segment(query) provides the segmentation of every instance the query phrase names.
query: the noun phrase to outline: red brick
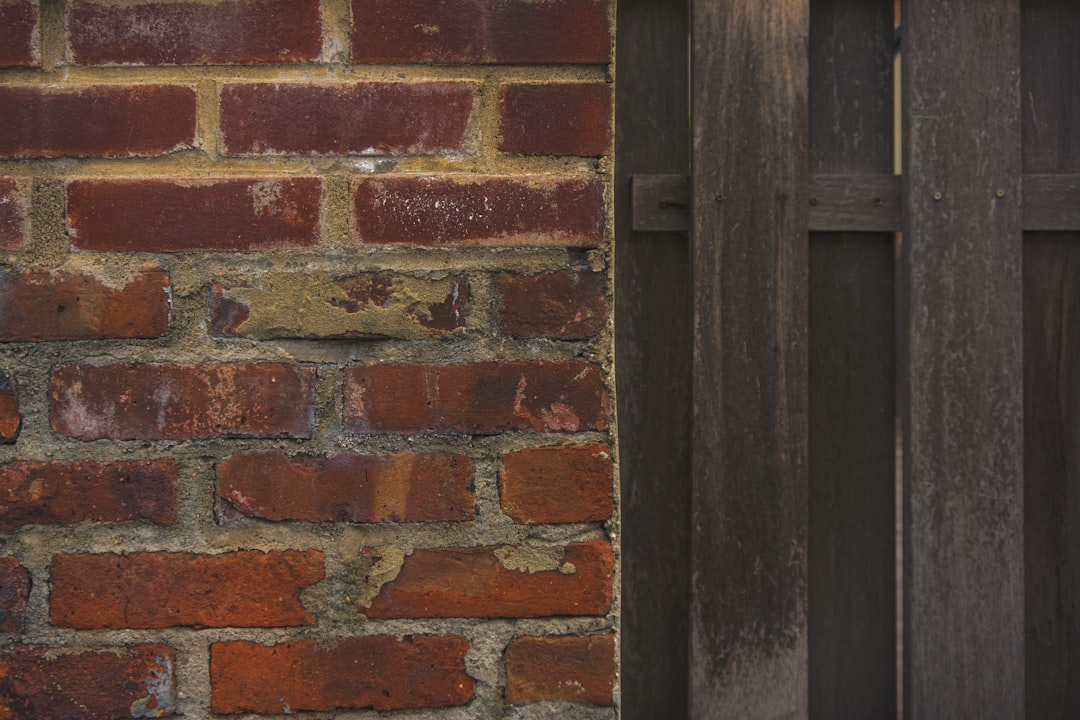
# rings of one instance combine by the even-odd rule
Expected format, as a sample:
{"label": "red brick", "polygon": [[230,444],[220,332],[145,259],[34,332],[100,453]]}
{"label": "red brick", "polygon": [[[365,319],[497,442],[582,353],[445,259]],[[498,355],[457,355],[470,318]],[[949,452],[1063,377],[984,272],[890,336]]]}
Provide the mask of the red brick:
{"label": "red brick", "polygon": [[67,225],[75,246],[88,250],[164,252],[168,251],[267,248],[286,246],[311,246],[319,242],[322,187],[321,179],[310,177],[283,178],[201,179],[96,179],[70,181],[67,186]]}
{"label": "red brick", "polygon": [[459,0],[455,2],[433,2],[429,0],[353,0],[352,60],[359,63],[607,63],[611,56],[608,0],[546,0],[542,2],[524,2],[520,0]]}
{"label": "red brick", "polygon": [[211,646],[210,674],[212,690],[212,708],[215,713],[253,713],[277,715],[297,712],[360,709],[386,710],[466,705],[473,696],[474,680],[465,673],[464,660],[470,644],[465,637],[406,635],[401,639],[388,636],[372,636],[337,638],[329,641],[303,640],[268,646],[246,641],[217,643]]}
{"label": "red brick", "polygon": [[83,650],[71,647],[8,646],[0,650],[0,717],[16,720],[106,720],[173,716],[176,704],[175,659],[173,648],[162,645],[140,645],[117,649]]}
{"label": "red brick", "polygon": [[217,337],[284,338],[389,338],[420,339],[442,337],[464,330],[469,288],[464,278],[425,279],[387,273],[332,277],[323,272],[307,270],[301,272],[274,273],[257,281],[228,286],[216,285],[211,295],[208,328],[209,334]]}
{"label": "red brick", "polygon": [[177,439],[219,437],[310,437],[313,423],[314,368],[295,364],[255,363],[190,366],[146,364],[92,365],[67,365],[53,370],[50,418],[54,431],[83,440],[110,439]]}
{"label": "red brick", "polygon": [[592,337],[602,330],[607,321],[609,308],[605,290],[605,278],[601,273],[569,271],[565,272],[530,276],[505,276],[496,280],[496,292],[499,300],[498,325],[503,334],[527,338],[546,337],[562,339],[584,339]]}
{"label": "red brick", "polygon": [[417,549],[407,556],[397,577],[383,585],[369,607],[361,607],[360,612],[371,618],[459,617],[464,618],[500,617],[587,616],[603,615],[609,610],[612,597],[612,548],[606,541],[599,540],[560,547],[494,547]]}
{"label": "red brick", "polygon": [[471,177],[460,181],[444,177],[369,176],[353,178],[354,229],[361,242],[377,244],[402,243],[424,245],[491,246],[555,246],[596,247],[603,241],[605,229],[604,181],[591,177]]}
{"label": "red brick", "polygon": [[0,632],[21,632],[23,628],[25,611],[31,584],[31,579],[29,573],[15,557],[3,556],[0,560]]}
{"label": "red brick", "polygon": [[229,84],[224,87],[221,98],[221,130],[227,152],[234,154],[426,154],[452,151],[461,148],[473,104],[475,90],[472,84],[445,82],[424,83],[350,83],[346,84],[258,83]]}
{"label": "red brick", "polygon": [[582,637],[521,637],[512,643],[506,651],[506,669],[507,677],[506,700],[510,703],[522,703],[544,701],[563,701],[612,706],[615,675],[614,638],[610,635]]}
{"label": "red brick", "polygon": [[114,522],[143,519],[162,524],[176,523],[175,491],[178,474],[176,462],[167,458],[153,461],[128,461],[100,464],[90,461],[13,462],[0,466],[0,531],[7,532],[29,524],[54,525],[71,525],[86,521]]}
{"label": "red brick", "polygon": [[205,627],[264,627],[310,625],[315,621],[300,602],[300,591],[324,578],[323,553],[311,550],[278,552],[240,551],[217,555],[199,555],[188,553],[143,552],[125,555],[103,554],[56,555],[51,570],[51,619],[55,626],[80,629],[160,628],[179,626]]}
{"label": "red brick", "polygon": [[0,371],[0,444],[11,444],[16,441],[20,433],[22,421],[19,406],[17,385],[14,379],[7,372]]}
{"label": "red brick", "polygon": [[500,491],[503,511],[517,522],[528,523],[565,523],[603,521],[611,516],[613,509],[613,463],[609,448],[601,443],[586,446],[533,448],[511,452],[503,456],[504,469],[500,476]]}
{"label": "red brick", "polygon": [[39,3],[33,0],[0,0],[0,27],[3,31],[0,35],[0,66],[35,66],[40,64],[38,51],[39,21]]}
{"label": "red brick", "polygon": [[184,86],[148,85],[40,86],[0,85],[0,156],[26,158],[49,157],[117,157],[161,155],[193,144],[196,124],[196,96],[193,88]]}
{"label": "red brick", "polygon": [[66,22],[68,42],[75,62],[86,65],[115,64],[174,64],[293,63],[317,60],[322,45],[319,0],[231,0],[225,3],[137,1],[120,4],[78,0],[68,4]]}
{"label": "red brick", "polygon": [[25,243],[28,230],[27,216],[28,210],[14,178],[6,177],[0,177],[0,249],[12,249],[22,247]]}
{"label": "red brick", "polygon": [[476,500],[470,489],[473,478],[473,462],[463,455],[400,453],[382,455],[340,454],[327,458],[304,456],[289,457],[278,451],[253,451],[235,455],[217,466],[217,495],[227,517],[248,516],[274,520],[373,522],[415,522],[473,520]]}
{"label": "red brick", "polygon": [[72,340],[110,338],[151,338],[167,334],[169,319],[169,274],[158,266],[145,265],[131,270],[122,283],[105,281],[91,274],[41,269],[24,271],[0,270],[0,305],[5,311],[0,317],[0,341]]}
{"label": "red brick", "polygon": [[611,152],[612,146],[610,126],[612,93],[610,86],[602,83],[518,84],[505,86],[500,94],[501,140],[500,151],[522,155],[556,155],[601,156]]}
{"label": "red brick", "polygon": [[498,362],[440,365],[396,364],[351,367],[345,372],[345,426],[348,431],[360,433],[452,433],[491,434],[510,431],[539,432],[605,430],[609,421],[609,403],[600,367],[582,361],[561,362]]}

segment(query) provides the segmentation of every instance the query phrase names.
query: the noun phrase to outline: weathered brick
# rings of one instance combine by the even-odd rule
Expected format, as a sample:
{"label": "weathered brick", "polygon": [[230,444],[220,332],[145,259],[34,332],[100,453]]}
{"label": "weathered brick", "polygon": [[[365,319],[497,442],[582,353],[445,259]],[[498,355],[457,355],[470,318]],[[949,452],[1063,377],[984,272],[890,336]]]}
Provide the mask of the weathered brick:
{"label": "weathered brick", "polygon": [[173,648],[163,645],[139,645],[115,649],[83,650],[72,647],[8,646],[0,650],[0,717],[16,720],[108,720],[173,716],[176,707],[175,658]]}
{"label": "weathered brick", "polygon": [[528,276],[509,275],[497,279],[495,287],[499,302],[498,323],[501,333],[524,338],[546,337],[562,339],[584,339],[592,337],[602,330],[607,320],[609,307],[605,289],[605,277],[600,273],[584,271],[569,271],[565,272]]}
{"label": "weathered brick", "polygon": [[353,0],[352,62],[380,63],[606,63],[611,57],[608,0],[546,0],[542,2],[523,2],[519,0],[460,0],[450,3],[427,0]]}
{"label": "weathered brick", "polygon": [[0,40],[0,66],[35,66],[40,64],[38,51],[39,21],[39,2],[35,0],[0,0]]}
{"label": "weathered brick", "polygon": [[611,129],[612,94],[610,85],[602,83],[561,83],[557,84],[516,84],[505,86],[500,95],[501,134],[500,151],[522,155],[556,155],[601,156],[612,152]]}
{"label": "weathered brick", "polygon": [[14,178],[6,177],[0,177],[0,249],[11,249],[18,248],[24,245],[26,241],[28,230],[27,216],[28,210]]}
{"label": "weathered brick", "polygon": [[[561,615],[581,616],[606,614],[611,604],[613,559],[611,545],[605,541],[599,540],[565,546],[519,546],[417,549],[405,558],[397,576],[383,585],[372,599],[361,601],[360,612],[370,618],[473,617],[537,617]],[[383,579],[381,571],[375,581]],[[374,556],[381,551],[369,551]]]}
{"label": "weathered brick", "polygon": [[528,523],[564,523],[602,521],[610,517],[613,510],[613,464],[609,448],[601,443],[583,446],[533,448],[510,452],[503,456],[503,470],[500,474],[500,492],[503,511],[517,522]]}
{"label": "weathered brick", "polygon": [[385,83],[364,82],[343,84],[279,83],[241,83],[225,85],[221,95],[221,129],[226,150],[232,154],[427,154],[452,151],[461,148],[474,101],[475,85],[461,82]]}
{"label": "weathered brick", "polygon": [[21,632],[23,628],[25,611],[31,585],[31,578],[29,572],[22,566],[17,558],[3,555],[0,559],[0,632]]}
{"label": "weathered brick", "polygon": [[360,433],[423,433],[427,432],[485,434],[513,431],[536,432],[604,430],[609,424],[609,402],[600,367],[581,361],[551,362],[522,362],[518,361],[438,365],[396,364],[350,367],[345,374],[345,426],[348,431]]}
{"label": "weathered brick", "polygon": [[0,85],[0,156],[24,158],[51,157],[116,157],[161,155],[190,145],[194,142],[196,122],[196,97],[194,89],[186,86],[145,84],[141,85],[100,85],[82,86]]}
{"label": "weathered brick", "polygon": [[234,179],[92,179],[70,181],[67,186],[67,225],[74,244],[88,250],[161,252],[166,251],[268,248],[284,246],[311,246],[319,242],[322,183],[319,178],[306,177]]}
{"label": "weathered brick", "polygon": [[162,2],[158,0],[117,3],[77,0],[67,5],[66,20],[68,44],[75,62],[86,65],[117,64],[220,64],[243,63],[294,63],[314,60],[319,57],[322,44],[319,0],[230,0],[226,2]]}
{"label": "weathered brick", "polygon": [[344,637],[329,641],[303,640],[268,646],[246,641],[218,643],[211,645],[210,675],[212,690],[212,708],[215,713],[289,714],[295,712],[358,709],[388,710],[466,705],[473,696],[474,680],[465,673],[464,660],[470,644],[466,638],[457,636],[406,635],[400,639],[388,636]]}
{"label": "weathered brick", "polygon": [[368,176],[353,178],[354,229],[360,242],[376,244],[398,243],[424,245],[485,246],[549,246],[596,247],[603,241],[606,221],[603,180],[593,177],[471,177],[458,180],[445,177]]}
{"label": "weathered brick", "polygon": [[237,551],[214,556],[185,553],[146,552],[125,555],[103,554],[72,554],[55,556],[51,572],[51,620],[58,627],[85,629],[161,628],[178,626],[203,627],[264,627],[309,625],[315,621],[300,602],[300,591],[324,578],[323,553],[312,551]]}
{"label": "weathered brick", "polygon": [[7,532],[29,524],[69,525],[87,521],[114,522],[143,519],[162,524],[176,523],[175,489],[178,475],[177,463],[169,458],[151,461],[126,461],[101,464],[90,461],[11,462],[0,466],[0,531]]}
{"label": "weathered brick", "polygon": [[580,637],[573,636],[555,637],[520,637],[510,644],[506,653],[506,670],[507,676],[506,699],[511,704],[544,701],[564,701],[608,706],[613,705],[613,691],[615,678],[614,639],[611,635]]}
{"label": "weathered brick", "polygon": [[106,278],[87,273],[41,269],[22,271],[0,268],[0,341],[31,341],[115,338],[149,338],[164,336],[169,329],[169,274],[158,266],[144,265],[131,270],[122,277]]}
{"label": "weathered brick", "polygon": [[69,365],[53,369],[50,417],[55,432],[84,440],[109,439],[177,439],[219,437],[310,437],[313,423],[314,368],[296,364],[254,363],[189,366],[148,364],[90,365]]}
{"label": "weathered brick", "polygon": [[210,303],[209,334],[220,337],[279,338],[389,338],[420,339],[442,337],[464,329],[469,290],[467,282],[461,278],[426,279],[386,273],[338,277],[319,271],[273,273],[253,283],[214,286]]}
{"label": "weathered brick", "polygon": [[473,463],[467,456],[442,453],[434,454],[400,453],[385,455],[340,454],[327,458],[304,456],[289,457],[278,451],[251,451],[236,455],[217,465],[217,495],[227,517],[248,516],[276,520],[374,522],[423,522],[472,520],[476,499],[470,489],[473,478]]}
{"label": "weathered brick", "polygon": [[10,444],[16,441],[20,433],[22,420],[19,407],[17,382],[7,373],[0,370],[0,444]]}

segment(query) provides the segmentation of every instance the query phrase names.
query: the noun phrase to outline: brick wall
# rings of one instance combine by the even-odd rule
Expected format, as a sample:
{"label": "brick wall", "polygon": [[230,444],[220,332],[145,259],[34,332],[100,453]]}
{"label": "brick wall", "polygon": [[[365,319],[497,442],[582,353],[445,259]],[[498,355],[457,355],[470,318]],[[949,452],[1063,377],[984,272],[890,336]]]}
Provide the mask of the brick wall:
{"label": "brick wall", "polygon": [[368,710],[403,710],[401,718],[613,718],[617,617],[611,325],[611,0],[123,0],[0,0],[0,716],[18,718],[204,717],[220,714],[369,718]]}

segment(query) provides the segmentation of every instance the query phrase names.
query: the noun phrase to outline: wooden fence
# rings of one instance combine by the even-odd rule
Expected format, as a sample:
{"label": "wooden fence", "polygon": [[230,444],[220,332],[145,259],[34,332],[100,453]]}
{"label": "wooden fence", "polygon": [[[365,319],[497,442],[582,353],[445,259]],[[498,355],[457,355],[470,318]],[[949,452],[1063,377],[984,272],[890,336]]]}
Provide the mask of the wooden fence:
{"label": "wooden fence", "polygon": [[[624,718],[891,718],[1071,718],[1080,717],[1080,5],[1073,0],[903,0],[899,33],[892,0],[683,0],[620,0],[618,21],[616,302],[623,529],[622,713]],[[902,172],[896,173],[894,101],[900,105]],[[897,517],[902,517],[903,545],[896,548]]]}

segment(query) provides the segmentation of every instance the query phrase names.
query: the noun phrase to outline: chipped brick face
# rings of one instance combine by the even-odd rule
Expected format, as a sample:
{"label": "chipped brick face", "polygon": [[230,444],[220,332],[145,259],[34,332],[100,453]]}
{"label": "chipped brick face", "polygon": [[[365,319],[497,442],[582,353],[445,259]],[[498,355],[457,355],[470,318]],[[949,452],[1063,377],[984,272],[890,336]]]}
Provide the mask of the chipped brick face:
{"label": "chipped brick face", "polygon": [[0,545],[0,717],[69,719],[393,713],[407,719],[559,715],[566,720],[612,720],[618,571],[611,308],[613,0],[0,0]]}

